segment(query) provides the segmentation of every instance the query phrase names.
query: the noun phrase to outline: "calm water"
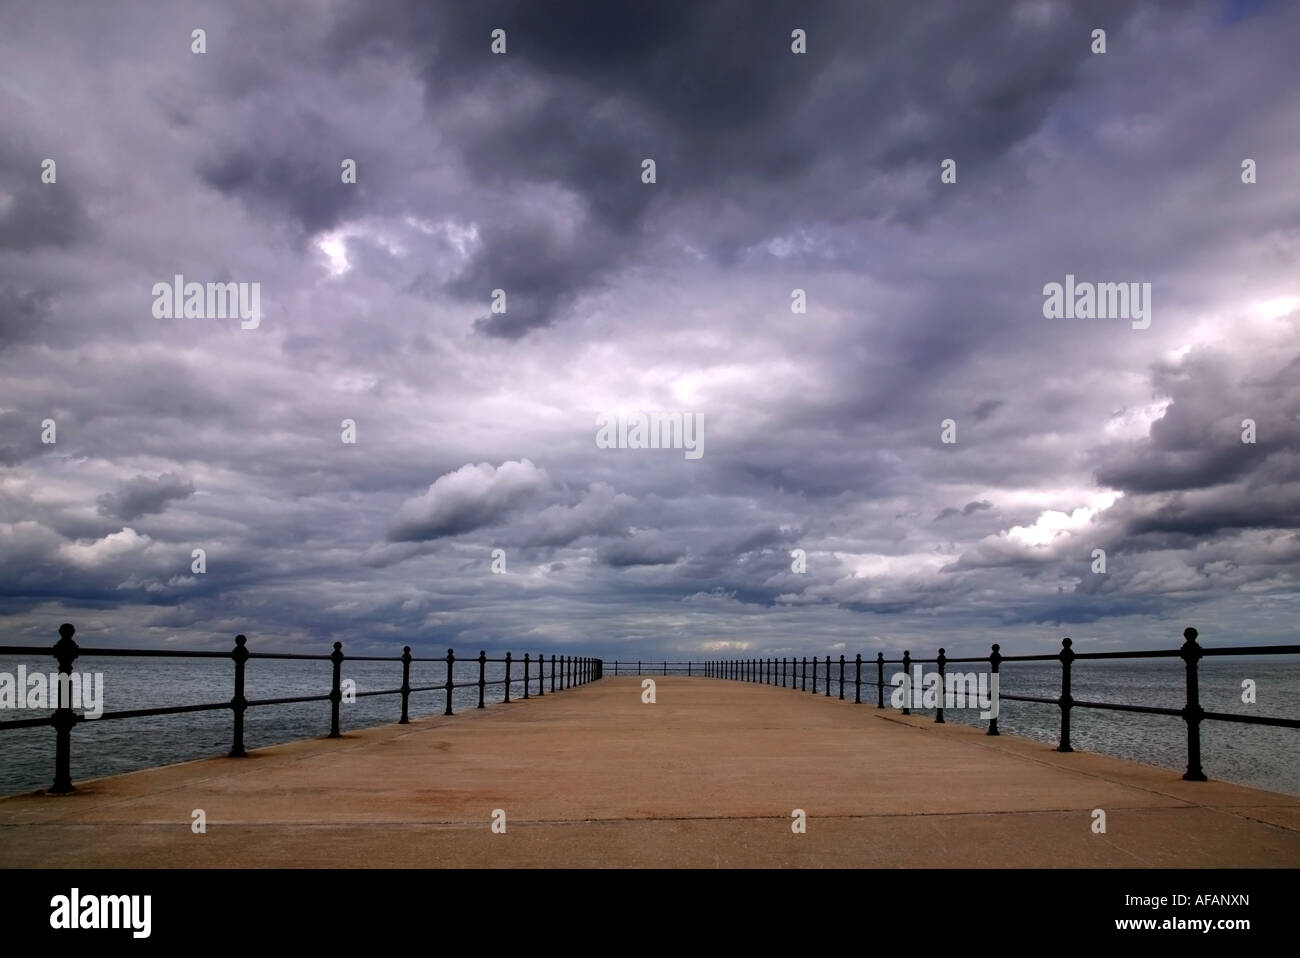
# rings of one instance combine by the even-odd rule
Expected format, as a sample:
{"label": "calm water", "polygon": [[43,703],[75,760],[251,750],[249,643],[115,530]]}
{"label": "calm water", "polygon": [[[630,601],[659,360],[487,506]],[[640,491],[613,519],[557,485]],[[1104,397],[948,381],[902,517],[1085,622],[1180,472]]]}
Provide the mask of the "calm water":
{"label": "calm water", "polygon": [[[1300,796],[1300,730],[1211,721],[1201,723],[1202,765],[1207,777]],[[1277,657],[1238,657],[1202,658],[1199,668],[1200,701],[1203,710],[1291,719],[1300,718],[1300,663]],[[1071,713],[1071,744],[1074,749],[1096,752],[1182,772],[1186,770],[1186,725],[1180,718],[1074,707]],[[1180,659],[1075,662],[1072,667],[1072,697],[1077,700],[1175,708],[1185,705],[1185,667]],[[1060,709],[1054,705],[1000,701],[999,731],[1054,744],[1059,743]],[[1060,693],[1060,665],[1053,663],[1002,663],[1000,670],[1001,693],[1056,698]],[[978,719],[978,709],[945,710],[945,720],[987,728],[987,720]],[[876,702],[875,673],[863,666],[863,702]],[[1250,706],[1241,701],[1243,679],[1256,682],[1256,703]],[[845,664],[846,699],[853,697],[852,664]],[[838,661],[832,661],[832,696],[839,695]],[[971,665],[949,666],[949,670],[975,670]],[[933,711],[913,709],[914,714],[934,715]],[[886,707],[892,688],[886,685]],[[886,666],[886,683],[893,672]],[[824,662],[818,679],[825,678]]]}
{"label": "calm water", "polygon": [[[229,709],[206,712],[78,723],[72,731],[71,768],[73,782],[228,753],[232,742],[232,717]],[[107,711],[230,701],[233,694],[233,662],[221,659],[136,659],[83,656],[76,660],[77,672],[103,672],[103,710]],[[0,795],[50,787],[54,766],[54,732],[49,726],[0,731]],[[365,692],[395,689],[401,685],[401,662],[344,662],[342,678],[356,682],[357,702],[341,704],[340,727],[344,731],[395,722],[400,718],[401,695],[359,696]],[[248,708],[245,714],[245,748],[250,749],[326,735],[330,729],[329,701]],[[329,693],[333,665],[327,661],[250,660],[247,664],[245,695],[249,700]],[[443,689],[411,694],[410,718],[443,713],[446,699]],[[411,668],[412,688],[446,682],[446,664],[413,662]],[[0,656],[0,671],[15,674],[20,661],[30,671],[51,672],[53,662]],[[477,687],[453,690],[453,707],[457,712],[477,706]],[[477,662],[456,662],[454,679],[456,683],[478,681]],[[523,696],[522,661],[511,666],[511,698]],[[2,709],[0,720],[38,717],[49,712]],[[504,696],[504,685],[486,687],[485,702],[500,702]],[[504,679],[504,664],[487,664],[487,681]],[[536,662],[530,666],[530,694],[537,694]],[[548,659],[546,692],[550,691]]]}
{"label": "calm water", "polygon": [[[230,712],[214,712],[80,723],[73,730],[72,775],[75,782],[154,766],[225,754],[232,744]],[[157,660],[83,657],[77,661],[78,672],[104,672],[104,709],[109,710],[228,701],[233,692],[232,665],[228,660]],[[1300,796],[1300,730],[1206,722],[1202,726],[1202,761],[1209,777]],[[1249,713],[1287,718],[1300,717],[1300,662],[1240,657],[1201,660],[1201,706],[1210,711]],[[1186,757],[1185,725],[1179,718],[1076,708],[1071,715],[1073,747],[1183,771]],[[1078,699],[1181,708],[1184,695],[1184,665],[1177,660],[1074,663],[1073,694]],[[0,795],[49,787],[53,776],[54,735],[51,728],[0,730]],[[328,701],[248,709],[244,742],[249,749],[324,735],[330,726]],[[330,687],[331,666],[329,662],[252,660],[248,663],[246,695],[251,699],[326,693]],[[1001,701],[1001,731],[1056,744],[1060,712],[1055,706]],[[1054,663],[1004,663],[1000,687],[1005,694],[1059,695],[1059,666]],[[340,709],[344,731],[396,721],[400,714],[400,695],[362,697]],[[401,663],[345,662],[343,677],[355,680],[358,693],[400,686]],[[411,717],[443,713],[445,694],[441,690],[411,695]],[[445,683],[445,667],[439,663],[413,663],[412,686]],[[458,712],[477,705],[477,688],[456,689],[453,706]],[[974,710],[948,710],[947,720],[985,726]],[[1241,682],[1248,677],[1257,683],[1256,705],[1241,703]],[[477,680],[476,663],[457,663],[456,682]],[[522,697],[521,663],[512,666],[512,698]],[[15,673],[20,660],[0,656],[0,672]],[[50,671],[51,661],[22,660],[29,670]],[[33,717],[41,713],[3,710],[0,719]],[[488,686],[487,701],[501,701],[502,686]],[[846,697],[853,698],[852,665],[846,667]],[[488,666],[488,680],[504,678],[503,666]],[[863,686],[863,701],[874,702],[874,687]],[[864,682],[876,674],[864,668]]]}

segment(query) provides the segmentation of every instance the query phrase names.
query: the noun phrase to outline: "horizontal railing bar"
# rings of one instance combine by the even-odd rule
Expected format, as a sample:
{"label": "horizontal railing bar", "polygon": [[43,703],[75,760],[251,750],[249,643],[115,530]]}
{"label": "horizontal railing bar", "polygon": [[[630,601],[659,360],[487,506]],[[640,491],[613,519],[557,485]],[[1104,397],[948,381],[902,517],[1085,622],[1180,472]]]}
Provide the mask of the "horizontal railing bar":
{"label": "horizontal railing bar", "polygon": [[[1136,651],[1121,651],[1074,653],[1073,658],[1077,660],[1084,659],[1118,659],[1141,658],[1179,658],[1182,650],[1174,649],[1166,649],[1164,650]],[[1058,654],[1050,658],[1059,658]]]}
{"label": "horizontal railing bar", "polygon": [[1201,718],[1206,719],[1220,721],[1262,725],[1291,728],[1300,728],[1300,720],[1285,719],[1265,716],[1253,716],[1231,713],[1203,712]]}
{"label": "horizontal railing bar", "polygon": [[180,714],[203,711],[211,711],[224,709],[228,710],[232,707],[230,702],[223,703],[209,703],[196,705],[163,707],[131,710],[118,710],[101,714],[97,719],[84,721],[92,721],[96,722],[109,720],[172,714]]}
{"label": "horizontal railing bar", "polygon": [[1300,654],[1300,645],[1285,645],[1281,646],[1255,646],[1233,647],[1202,648],[1202,653],[1207,656],[1226,655],[1233,655]]}
{"label": "horizontal railing bar", "polygon": [[[230,660],[231,652],[188,650],[156,650],[124,649],[78,648],[78,657],[151,657],[174,658],[216,658]],[[52,656],[52,649],[48,647],[38,651],[46,657]],[[9,647],[0,647],[0,654],[6,653]]]}
{"label": "horizontal railing bar", "polygon": [[[317,654],[293,653],[266,653],[257,652],[248,654],[249,659],[270,659],[293,660],[318,660],[330,661],[332,657],[328,654],[321,655]],[[225,657],[230,658],[229,652]]]}
{"label": "horizontal railing bar", "polygon": [[305,696],[255,700],[247,700],[246,704],[250,707],[320,701],[328,701],[332,699],[330,693],[325,695]]}
{"label": "horizontal railing bar", "polygon": [[1151,714],[1159,714],[1180,717],[1184,717],[1184,710],[1166,707],[1132,705],[1130,704],[1097,702],[1073,700],[1070,706],[1075,707],[1090,708]]}

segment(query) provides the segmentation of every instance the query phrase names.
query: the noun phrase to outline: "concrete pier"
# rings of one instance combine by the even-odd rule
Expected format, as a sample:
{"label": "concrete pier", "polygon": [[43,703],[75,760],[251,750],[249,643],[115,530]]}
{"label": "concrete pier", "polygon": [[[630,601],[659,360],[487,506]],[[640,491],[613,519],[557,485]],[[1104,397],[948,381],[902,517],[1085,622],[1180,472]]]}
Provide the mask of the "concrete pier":
{"label": "concrete pier", "polygon": [[[86,782],[71,796],[19,796],[0,800],[0,866],[7,867],[714,867],[1300,867],[1300,798],[1216,782],[1184,783],[1178,773],[1020,739],[780,688],[695,677],[658,676],[656,705],[642,704],[638,677],[607,678],[583,687],[477,710],[257,750],[245,759],[215,758]],[[791,832],[793,809],[807,813],[807,834]],[[493,810],[505,811],[506,834],[492,833]],[[206,813],[206,835],[190,829],[196,808]],[[1106,812],[1106,833],[1092,831],[1094,809]]]}

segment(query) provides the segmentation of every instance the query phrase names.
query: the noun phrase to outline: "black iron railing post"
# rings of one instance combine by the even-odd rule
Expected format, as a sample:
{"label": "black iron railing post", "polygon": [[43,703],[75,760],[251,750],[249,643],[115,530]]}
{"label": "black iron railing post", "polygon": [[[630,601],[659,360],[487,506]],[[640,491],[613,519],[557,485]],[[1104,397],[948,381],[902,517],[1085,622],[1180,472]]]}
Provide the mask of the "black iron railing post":
{"label": "black iron railing post", "polygon": [[910,650],[905,650],[903,657],[903,669],[904,679],[903,688],[904,692],[902,714],[907,715],[911,714],[910,709],[912,694],[911,684],[910,657]]}
{"label": "black iron railing post", "polygon": [[508,704],[510,700],[511,670],[512,657],[511,652],[507,651],[505,658],[505,663],[504,702]]}
{"label": "black iron railing post", "polygon": [[807,691],[807,658],[806,656],[802,658],[802,668],[801,691]]}
{"label": "black iron railing post", "polygon": [[843,654],[841,654],[839,660],[839,700],[844,700],[844,674],[845,658]]}
{"label": "black iron railing post", "polygon": [[640,676],[641,674],[641,662],[642,661],[638,660],[637,667],[637,675]]}
{"label": "black iron railing post", "polygon": [[331,691],[329,697],[331,704],[331,729],[328,738],[340,738],[340,706],[342,698],[341,683],[341,666],[344,659],[341,642],[336,641],[329,659],[333,664]]}
{"label": "black iron railing post", "polygon": [[[1000,645],[994,642],[989,659],[990,665],[990,673],[995,676],[999,675],[1000,662],[1002,658],[1000,654]],[[998,728],[998,718],[996,714],[991,717],[990,724],[987,734],[991,736],[996,736],[1000,734]],[[1000,701],[998,708],[1000,712]]]}
{"label": "black iron railing post", "polygon": [[782,657],[781,662],[781,688],[786,688],[786,675],[787,661],[785,657]]}
{"label": "black iron railing post", "polygon": [[1201,764],[1200,728],[1203,712],[1199,702],[1198,662],[1203,653],[1197,642],[1198,633],[1195,628],[1187,627],[1183,633],[1185,641],[1179,653],[1186,665],[1186,702],[1183,714],[1187,727],[1187,770],[1182,778],[1188,781],[1208,781]]}
{"label": "black iron railing post", "polygon": [[826,658],[826,688],[825,693],[826,697],[830,697],[831,691],[831,669],[832,663],[829,654]]}
{"label": "black iron railing post", "polygon": [[538,677],[539,686],[537,694],[540,697],[544,695],[544,655],[540,653],[537,657]]}
{"label": "black iron railing post", "polygon": [[877,657],[877,707],[883,710],[884,706],[883,688],[884,690],[884,659],[883,652],[878,652]]}
{"label": "black iron railing post", "polygon": [[861,666],[862,662],[861,653],[855,655],[855,704],[861,704],[860,694],[861,690]]}
{"label": "black iron railing post", "polygon": [[[75,791],[70,774],[70,733],[77,720],[71,701],[71,675],[73,664],[78,655],[78,647],[72,637],[75,633],[75,626],[64,622],[59,628],[60,639],[52,647],[57,662],[60,677],[57,704],[51,722],[56,732],[56,761],[55,778],[50,790],[50,794],[67,794]],[[25,695],[27,689],[16,690],[16,695]],[[63,694],[64,687],[68,692],[66,704]]]}
{"label": "black iron railing post", "polygon": [[401,691],[401,716],[398,724],[409,724],[409,715],[410,675],[411,651],[409,646],[404,646],[402,658],[403,672]]}
{"label": "black iron railing post", "polygon": [[233,720],[233,742],[230,757],[247,757],[244,742],[244,716],[248,706],[244,692],[245,688],[245,665],[250,656],[246,646],[246,636],[240,634],[235,637],[235,647],[232,651],[231,657],[235,664],[234,694],[231,700]]}
{"label": "black iron railing post", "polygon": [[688,668],[688,677],[691,677],[692,671],[692,666],[691,661],[688,660],[687,664]]}
{"label": "black iron railing post", "polygon": [[453,714],[453,709],[452,705],[454,682],[454,650],[449,648],[445,657],[446,667],[445,695],[446,699],[444,715],[449,716]]}
{"label": "black iron railing post", "polygon": [[1062,649],[1058,656],[1062,666],[1062,691],[1059,700],[1061,712],[1061,736],[1057,751],[1062,752],[1073,752],[1070,741],[1070,714],[1073,702],[1071,691],[1071,664],[1075,656],[1071,649],[1072,641],[1069,637],[1062,639]]}
{"label": "black iron railing post", "polygon": [[557,692],[556,679],[556,670],[557,656],[553,653],[551,657],[550,681],[551,691],[553,693]]}
{"label": "black iron railing post", "polygon": [[812,694],[817,694],[818,688],[817,680],[818,668],[818,659],[815,655],[813,659]]}
{"label": "black iron railing post", "polygon": [[485,687],[486,683],[485,678],[486,656],[485,650],[481,650],[478,661],[479,667],[478,690],[478,701],[477,708],[481,709],[485,708]]}
{"label": "black iron railing post", "polygon": [[945,670],[946,656],[944,648],[940,648],[937,656],[938,692],[936,715],[935,720],[936,724],[945,724],[943,708],[943,704],[945,692]]}
{"label": "black iron railing post", "polygon": [[526,701],[529,697],[530,669],[530,654],[526,652],[524,656],[524,662],[523,685],[524,692],[523,697]]}

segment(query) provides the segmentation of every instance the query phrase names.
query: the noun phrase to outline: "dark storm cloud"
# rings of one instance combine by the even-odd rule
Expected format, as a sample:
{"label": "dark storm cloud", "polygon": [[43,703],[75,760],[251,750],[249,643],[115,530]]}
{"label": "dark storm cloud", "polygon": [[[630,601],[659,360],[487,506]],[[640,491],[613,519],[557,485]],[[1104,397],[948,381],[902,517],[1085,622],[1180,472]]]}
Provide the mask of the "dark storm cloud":
{"label": "dark storm cloud", "polygon": [[121,484],[116,492],[103,494],[97,499],[99,514],[128,521],[146,515],[163,511],[170,502],[184,499],[194,494],[194,483],[187,478],[173,473],[166,473],[156,477],[137,476]]}
{"label": "dark storm cloud", "polygon": [[20,289],[0,284],[0,351],[16,343],[38,340],[45,331],[42,327],[50,313],[52,297],[48,291],[35,289]]}
{"label": "dark storm cloud", "polygon": [[41,442],[41,419],[16,411],[0,411],[0,466],[17,466],[25,460],[44,452],[50,451],[50,446]]}
{"label": "dark storm cloud", "polygon": [[256,132],[255,145],[240,146],[202,163],[198,172],[203,182],[226,195],[238,198],[254,215],[267,218],[290,217],[307,236],[335,227],[349,210],[358,208],[365,192],[361,182],[346,185],[340,181],[344,156],[362,163],[355,145],[332,129],[326,118],[308,113],[277,117]]}
{"label": "dark storm cloud", "polygon": [[683,556],[682,548],[674,545],[665,537],[657,533],[647,533],[609,542],[601,547],[599,554],[600,560],[610,566],[618,567],[671,564]]}
{"label": "dark storm cloud", "polygon": [[[1173,399],[1161,419],[1152,424],[1149,439],[1105,452],[1097,474],[1099,483],[1133,493],[1154,493],[1196,490],[1245,479],[1258,496],[1258,486],[1300,482],[1300,356],[1271,375],[1238,379],[1239,371],[1221,357],[1208,353],[1191,357],[1185,363],[1157,366],[1153,371],[1153,387]],[[1254,442],[1243,442],[1246,419],[1254,421]]]}
{"label": "dark storm cloud", "polygon": [[[0,104],[8,122],[0,167],[0,490],[0,613],[11,630],[52,629],[65,620],[98,640],[214,644],[244,631],[265,647],[497,646],[524,636],[563,651],[795,650],[1060,643],[1051,624],[1087,623],[1085,640],[1130,645],[1191,613],[1205,635],[1274,639],[1298,580],[1294,277],[1295,137],[1294,7],[1263,8],[1224,27],[1217,5],[1010,3],[1006,5],[326,3],[171,5],[0,8]],[[1044,321],[1040,290],[1068,272],[1090,279],[1150,279],[1157,289],[1153,327]],[[179,270],[195,280],[262,280],[263,327],[151,317],[149,288]],[[594,417],[621,406],[704,413],[706,454],[596,448]],[[37,157],[59,154],[60,184],[40,189]],[[1246,188],[1236,172],[1242,155],[1260,159],[1261,183]],[[209,53],[189,53],[193,25],[209,26]],[[1111,52],[1089,53],[1091,27],[1107,27]],[[959,184],[938,183],[939,160],[958,159]],[[507,29],[510,53],[492,57],[488,32]],[[57,418],[59,443],[41,446],[39,421]],[[808,30],[809,54],[789,53],[792,27]],[[808,314],[790,314],[791,288],[808,291]],[[340,183],[342,158],[358,160],[358,185]],[[491,549],[507,550],[509,574],[491,574]],[[639,182],[645,156],[658,160],[658,183]],[[1257,420],[1258,443],[1239,443],[1244,417]],[[958,420],[958,444],[941,443],[940,422]],[[507,313],[487,312],[494,288],[508,293]],[[356,445],[339,441],[343,418],[358,422]],[[192,549],[206,549],[208,573],[191,573]],[[1104,576],[1090,569],[1096,548],[1109,556]]]}
{"label": "dark storm cloud", "polygon": [[0,250],[32,250],[44,247],[69,247],[83,237],[90,227],[79,198],[82,191],[75,186],[75,174],[66,161],[62,169],[55,167],[56,179],[54,183],[42,182],[43,162],[47,157],[28,150],[20,151],[11,143],[0,143],[0,181],[5,184],[0,194]]}
{"label": "dark storm cloud", "polygon": [[[884,214],[890,208],[845,182],[922,164],[933,168],[961,142],[963,165],[977,172],[1040,124],[1088,53],[1086,26],[1102,21],[1118,32],[1134,10],[1126,3],[958,7],[935,19],[923,6],[804,3],[796,10],[742,3],[537,4],[523,1],[433,5],[412,3],[356,4],[332,35],[339,62],[378,51],[400,50],[421,68],[431,112],[444,117],[446,101],[473,100],[478,108],[449,118],[450,132],[468,170],[481,184],[557,183],[583,198],[586,241],[569,250],[564,268],[515,276],[522,263],[552,265],[554,242],[545,232],[498,224],[454,288],[472,297],[519,280],[524,300],[518,313],[479,319],[478,331],[511,339],[556,322],[567,305],[642,246],[649,210],[658,207],[726,212],[697,226],[706,248],[719,262],[732,262],[747,246],[798,226]],[[969,51],[995,48],[1009,42],[1018,45],[1015,58],[973,57]],[[790,35],[794,26],[808,31],[809,54],[792,55]],[[643,157],[657,160],[658,183],[646,187],[638,178]],[[890,213],[913,221],[936,201],[931,197]],[[488,37],[498,27],[507,32],[508,54],[491,55]],[[915,123],[898,124],[899,111],[915,113]],[[870,89],[867,101],[842,93]]]}
{"label": "dark storm cloud", "polygon": [[992,508],[992,503],[987,500],[970,501],[963,507],[960,510],[954,507],[947,507],[942,510],[934,517],[934,521],[938,521],[958,515],[968,516],[975,512]]}

